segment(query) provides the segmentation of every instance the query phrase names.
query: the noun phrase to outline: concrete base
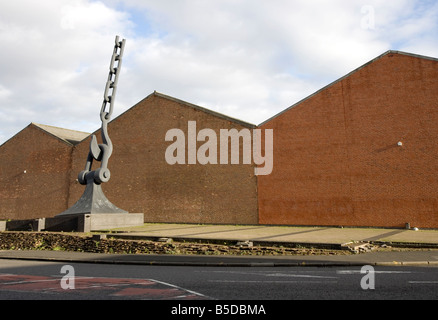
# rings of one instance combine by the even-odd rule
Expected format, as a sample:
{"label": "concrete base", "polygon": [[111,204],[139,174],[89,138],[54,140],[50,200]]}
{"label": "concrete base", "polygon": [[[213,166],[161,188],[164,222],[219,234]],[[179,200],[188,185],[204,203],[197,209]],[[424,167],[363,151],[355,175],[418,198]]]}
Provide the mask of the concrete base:
{"label": "concrete base", "polygon": [[144,224],[144,213],[124,213],[118,214],[112,213],[108,214],[102,213],[97,214],[84,214],[56,216],[51,218],[46,218],[30,220],[8,221],[6,224],[5,230],[12,231],[54,231],[77,232],[85,232],[98,231],[123,227],[140,226]]}
{"label": "concrete base", "polygon": [[77,232],[90,232],[91,230],[89,224],[90,217],[86,217],[89,215],[71,215],[69,216],[64,216],[60,217],[58,216],[50,218],[45,218],[45,221],[43,229],[45,231],[54,231]]}
{"label": "concrete base", "polygon": [[125,227],[129,227],[140,226],[144,224],[144,213],[116,214],[113,213],[109,214],[90,214],[90,221],[89,219],[90,226],[90,230],[93,231]]}
{"label": "concrete base", "polygon": [[42,219],[31,219],[21,220],[1,221],[4,223],[0,223],[0,231],[41,231],[44,227],[44,218]]}

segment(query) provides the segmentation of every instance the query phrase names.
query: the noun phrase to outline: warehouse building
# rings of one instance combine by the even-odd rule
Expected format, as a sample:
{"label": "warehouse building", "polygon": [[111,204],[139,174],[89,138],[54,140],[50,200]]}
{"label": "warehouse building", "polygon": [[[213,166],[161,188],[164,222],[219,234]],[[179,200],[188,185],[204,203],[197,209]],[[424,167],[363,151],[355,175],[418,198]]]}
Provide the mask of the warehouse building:
{"label": "warehouse building", "polygon": [[[438,59],[395,51],[389,51],[257,126],[212,111],[159,93],[154,92],[111,122],[108,131],[115,147],[110,162],[111,180],[102,187],[109,200],[119,207],[130,212],[144,212],[145,222],[346,226],[404,227],[406,223],[422,228],[438,228],[438,76]],[[0,219],[23,219],[55,216],[73,205],[80,197],[85,187],[77,183],[77,174],[84,169],[90,141],[90,134],[32,123],[0,147]],[[213,137],[220,137],[224,131],[242,133],[273,132],[272,173],[256,175],[254,159],[247,161],[245,137],[241,134],[237,160],[233,162],[233,143],[230,139],[225,150],[229,162],[213,161],[212,152],[224,156],[222,145],[214,149]],[[178,135],[169,136],[169,132],[184,133],[185,149],[174,148]],[[267,135],[262,136],[262,154],[267,155]],[[201,155],[210,161],[200,161],[192,156]],[[170,163],[166,154],[181,160]],[[99,130],[93,133],[100,137]]]}

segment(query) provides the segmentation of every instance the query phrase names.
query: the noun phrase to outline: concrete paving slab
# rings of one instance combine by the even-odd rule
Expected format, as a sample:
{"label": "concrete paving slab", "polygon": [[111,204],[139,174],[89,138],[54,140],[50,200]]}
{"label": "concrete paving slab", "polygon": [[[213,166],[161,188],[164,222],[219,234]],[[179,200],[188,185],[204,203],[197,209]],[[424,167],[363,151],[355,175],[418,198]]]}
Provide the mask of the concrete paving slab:
{"label": "concrete paving slab", "polygon": [[256,241],[288,242],[305,243],[321,243],[342,244],[355,241],[360,242],[380,241],[397,242],[438,244],[438,230],[421,230],[417,231],[402,229],[362,228],[307,227],[273,226],[223,225],[201,225],[179,224],[143,224],[145,225],[133,228],[123,228],[115,229],[116,232],[133,236],[178,238],[197,239],[218,239],[243,241],[247,240]]}

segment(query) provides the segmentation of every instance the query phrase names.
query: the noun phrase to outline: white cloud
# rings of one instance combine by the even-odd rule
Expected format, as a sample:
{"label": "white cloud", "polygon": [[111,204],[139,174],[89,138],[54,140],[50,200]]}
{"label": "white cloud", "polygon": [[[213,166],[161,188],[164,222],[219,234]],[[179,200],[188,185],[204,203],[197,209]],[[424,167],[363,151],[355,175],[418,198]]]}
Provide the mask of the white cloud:
{"label": "white cloud", "polygon": [[[433,1],[387,0],[330,0],[279,0],[273,1],[251,0],[180,0],[176,1],[134,0],[43,0],[39,1],[17,0],[3,3],[0,13],[0,36],[2,40],[2,72],[0,76],[0,144],[32,121],[92,132],[100,126],[99,113],[115,35],[120,35],[127,39],[114,116],[121,113],[155,90],[256,124],[261,122],[389,49],[403,50],[428,55],[436,55],[438,44],[436,37],[438,5]],[[364,21],[370,17],[374,23],[373,29],[364,27]],[[365,5],[374,10],[363,10]],[[366,16],[371,11],[374,17]]]}
{"label": "white cloud", "polygon": [[[0,37],[2,41],[2,71],[0,75],[0,88],[9,94],[0,94],[0,109],[2,114],[14,115],[1,119],[0,134],[4,137],[10,137],[31,122],[37,122],[63,126],[85,131],[94,130],[94,126],[98,125],[99,119],[86,121],[94,107],[97,115],[102,101],[104,84],[107,74],[115,35],[119,33],[129,33],[130,25],[126,18],[126,14],[107,7],[99,2],[56,0],[28,1],[17,0],[3,4],[0,14]],[[80,121],[93,125],[84,128],[75,124]]]}
{"label": "white cloud", "polygon": [[127,1],[132,5],[144,10],[145,16],[166,35],[159,38],[146,38],[135,46],[136,56],[131,61],[139,65],[143,72],[133,76],[145,76],[153,81],[154,89],[197,103],[203,103],[208,107],[254,123],[259,123],[302,98],[378,55],[388,49],[388,44],[377,39],[361,28],[361,6],[348,4],[343,1],[314,1],[286,1],[202,1],[159,1]]}

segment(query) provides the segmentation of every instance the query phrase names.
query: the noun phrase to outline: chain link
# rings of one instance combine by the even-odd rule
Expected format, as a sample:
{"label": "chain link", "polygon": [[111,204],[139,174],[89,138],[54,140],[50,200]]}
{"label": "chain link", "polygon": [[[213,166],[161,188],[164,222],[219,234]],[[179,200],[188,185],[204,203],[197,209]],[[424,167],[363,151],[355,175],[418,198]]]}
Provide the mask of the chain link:
{"label": "chain link", "polygon": [[[104,98],[100,114],[102,121],[109,121],[113,111],[113,106],[116,94],[117,84],[122,62],[122,58],[125,44],[125,39],[119,42],[119,36],[116,36],[114,49],[113,54],[111,59],[110,68],[108,79],[105,88],[104,94]],[[107,104],[109,104],[108,112],[107,109]],[[116,62],[118,64],[115,66]]]}

